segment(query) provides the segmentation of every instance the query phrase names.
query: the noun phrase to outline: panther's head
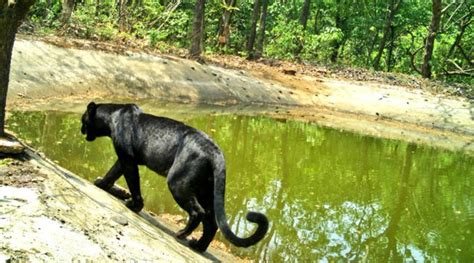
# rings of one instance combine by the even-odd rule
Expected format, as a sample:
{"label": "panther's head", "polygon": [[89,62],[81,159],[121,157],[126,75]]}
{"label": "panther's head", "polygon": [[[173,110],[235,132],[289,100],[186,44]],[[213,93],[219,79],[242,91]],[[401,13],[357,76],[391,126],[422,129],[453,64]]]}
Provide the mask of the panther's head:
{"label": "panther's head", "polygon": [[97,106],[94,102],[90,102],[88,105],[86,110],[82,116],[81,122],[82,121],[81,133],[86,135],[86,140],[89,141],[94,141],[97,136],[96,132],[96,128],[94,124],[95,122],[96,112]]}

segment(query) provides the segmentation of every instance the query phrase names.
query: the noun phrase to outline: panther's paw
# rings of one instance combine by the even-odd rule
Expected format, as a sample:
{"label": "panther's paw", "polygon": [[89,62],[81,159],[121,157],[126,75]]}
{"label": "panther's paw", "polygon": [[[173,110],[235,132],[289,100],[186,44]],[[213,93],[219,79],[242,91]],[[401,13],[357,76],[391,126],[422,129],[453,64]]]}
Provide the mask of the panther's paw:
{"label": "panther's paw", "polygon": [[124,189],[114,185],[107,191],[111,194],[117,198],[122,199],[120,200],[125,200],[129,198],[131,198],[131,194]]}
{"label": "panther's paw", "polygon": [[176,232],[174,236],[175,236],[175,238],[182,240],[186,239],[187,235],[182,231],[177,231],[179,232]]}
{"label": "panther's paw", "polygon": [[102,189],[106,189],[108,185],[104,182],[102,177],[96,177],[98,178],[94,181],[94,185]]}
{"label": "panther's paw", "polygon": [[194,239],[193,239],[188,242],[189,247],[195,251],[202,253],[203,252],[207,249],[207,246],[203,246],[198,240]]}
{"label": "panther's paw", "polygon": [[136,213],[140,212],[144,206],[144,204],[142,200],[136,200],[130,199],[126,201],[125,205],[131,210]]}

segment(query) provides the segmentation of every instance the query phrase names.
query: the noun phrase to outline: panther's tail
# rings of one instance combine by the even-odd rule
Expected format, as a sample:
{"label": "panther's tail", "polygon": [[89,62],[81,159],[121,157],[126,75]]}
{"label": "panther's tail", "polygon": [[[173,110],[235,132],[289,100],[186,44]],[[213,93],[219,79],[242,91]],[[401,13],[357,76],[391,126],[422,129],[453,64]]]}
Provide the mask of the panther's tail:
{"label": "panther's tail", "polygon": [[240,238],[233,233],[228,224],[225,211],[224,201],[226,178],[225,161],[221,152],[216,152],[212,164],[214,176],[214,207],[217,224],[219,228],[227,240],[228,240],[233,244],[239,247],[248,247],[257,243],[263,238],[268,230],[268,219],[264,214],[255,212],[249,212],[246,217],[251,222],[258,224],[258,226],[254,234],[245,238]]}

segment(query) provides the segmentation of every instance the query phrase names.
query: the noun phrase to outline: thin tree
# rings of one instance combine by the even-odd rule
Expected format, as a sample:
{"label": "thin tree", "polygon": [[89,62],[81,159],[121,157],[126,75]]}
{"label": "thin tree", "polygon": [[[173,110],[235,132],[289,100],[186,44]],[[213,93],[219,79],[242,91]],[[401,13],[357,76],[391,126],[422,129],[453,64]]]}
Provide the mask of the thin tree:
{"label": "thin tree", "polygon": [[[307,24],[309,18],[310,10],[311,0],[305,0],[304,2],[299,21],[302,26],[303,30],[303,34],[304,33],[306,32]],[[303,46],[304,44],[301,40],[298,45],[298,48],[296,52],[296,56],[299,57],[300,54],[303,49]]]}
{"label": "thin tree", "polygon": [[101,0],[95,0],[95,16],[99,16],[101,13]]}
{"label": "thin tree", "polygon": [[350,6],[351,2],[347,2],[344,0],[335,0],[335,10],[334,8],[335,16],[334,14],[335,27],[340,29],[343,33],[342,39],[337,39],[333,41],[332,45],[332,49],[330,57],[330,61],[333,63],[337,62],[339,55],[339,50],[343,45],[349,36],[349,32],[346,31],[346,24],[348,19],[348,15]]}
{"label": "thin tree", "polygon": [[5,111],[8,88],[12,53],[15,38],[18,27],[20,26],[28,11],[35,1],[36,0],[0,0],[0,138],[5,136],[4,126],[5,124]]}
{"label": "thin tree", "polygon": [[[462,39],[466,31],[472,23],[473,21],[472,19],[474,15],[474,9],[471,9],[471,6],[464,2],[463,1],[459,7],[463,6],[466,8],[465,13],[462,17],[458,19],[456,23],[458,28],[458,32],[453,43],[450,47],[448,53],[445,55],[443,63],[444,67],[443,71],[445,71],[445,75],[461,75],[472,76],[473,74],[468,72],[454,61],[450,59],[455,52],[457,48],[460,54],[462,54],[464,59],[463,63],[464,62],[468,64],[468,68],[474,66],[474,62],[470,58],[466,56],[462,50],[461,43],[462,45]],[[453,71],[447,71],[450,67],[454,66],[456,69]],[[448,21],[455,15],[453,13]]]}
{"label": "thin tree", "polygon": [[[339,48],[340,48],[342,44],[342,40],[341,40],[338,39],[333,42],[331,55],[330,56],[330,60],[332,63],[336,63],[339,55]],[[337,12],[335,16],[335,20],[336,28],[338,28],[342,30],[344,25],[345,21],[338,12]]]}
{"label": "thin tree", "polygon": [[319,22],[321,14],[321,9],[319,8],[317,8],[315,12],[314,19],[313,29],[315,34],[319,34],[320,33],[320,29]]}
{"label": "thin tree", "polygon": [[432,18],[431,23],[426,41],[425,47],[425,51],[423,59],[423,63],[421,69],[421,73],[422,77],[427,78],[431,78],[432,72],[431,64],[431,60],[434,48],[435,39],[437,35],[439,29],[442,12],[441,5],[442,5],[441,0],[432,0]]}
{"label": "thin tree", "polygon": [[395,33],[395,26],[392,25],[390,28],[390,42],[388,46],[388,50],[386,60],[386,71],[390,72],[392,67],[393,59],[392,60],[393,55],[393,51],[395,46],[395,38],[396,40]]}
{"label": "thin tree", "polygon": [[260,0],[255,0],[253,9],[252,20],[249,36],[247,46],[248,55],[248,59],[253,59],[255,54],[254,53],[254,48],[256,37],[256,31],[257,27],[258,19],[260,15]]}
{"label": "thin tree", "polygon": [[129,1],[125,0],[117,0],[116,2],[118,13],[118,23],[120,32],[126,32],[128,31],[128,27],[127,18],[128,14],[127,9],[128,11],[128,5]]}
{"label": "thin tree", "polygon": [[268,0],[262,0],[262,9],[260,19],[259,28],[259,32],[257,41],[257,45],[255,54],[255,58],[259,58],[262,57],[263,53],[265,35],[266,27],[266,22],[268,6]]}
{"label": "thin tree", "polygon": [[305,0],[303,6],[301,13],[300,20],[299,19],[300,24],[304,27],[302,28],[305,29],[307,28],[307,22],[309,17],[311,2],[311,0]]}
{"label": "thin tree", "polygon": [[379,70],[380,68],[380,61],[384,50],[388,39],[389,39],[390,35],[392,35],[393,23],[394,18],[399,9],[402,2],[402,0],[391,0],[389,11],[384,28],[383,36],[382,37],[380,41],[378,52],[374,60],[373,65],[373,66],[375,70]]}
{"label": "thin tree", "polygon": [[61,10],[60,22],[64,25],[68,23],[72,15],[72,13],[74,9],[75,4],[75,0],[62,0],[61,2],[62,12]]}
{"label": "thin tree", "polygon": [[205,4],[205,0],[196,0],[194,20],[193,20],[191,40],[190,54],[191,58],[196,59],[200,59],[201,54],[202,50],[202,46],[204,31],[204,18]]}
{"label": "thin tree", "polygon": [[235,0],[227,0],[223,1],[224,6],[223,9],[223,13],[220,21],[218,33],[218,46],[224,47],[223,46],[229,45],[230,39],[230,30],[231,18],[234,10],[238,10],[235,6],[237,1]]}

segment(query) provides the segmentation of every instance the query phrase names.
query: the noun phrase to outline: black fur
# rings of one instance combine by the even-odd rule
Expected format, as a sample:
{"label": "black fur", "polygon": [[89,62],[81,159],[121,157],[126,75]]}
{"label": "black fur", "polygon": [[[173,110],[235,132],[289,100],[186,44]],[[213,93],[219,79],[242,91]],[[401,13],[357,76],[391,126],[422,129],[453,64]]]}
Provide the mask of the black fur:
{"label": "black fur", "polygon": [[109,136],[112,140],[118,159],[104,178],[97,180],[95,185],[123,199],[126,195],[112,191],[115,182],[123,173],[131,194],[131,199],[127,200],[126,204],[132,211],[139,212],[143,207],[143,201],[140,191],[138,165],[145,165],[152,170],[167,177],[168,186],[175,200],[189,215],[188,223],[184,228],[176,233],[176,238],[185,239],[202,221],[203,225],[203,234],[201,238],[190,242],[192,248],[199,251],[205,251],[219,228],[227,239],[236,246],[245,247],[253,245],[262,239],[268,230],[268,221],[264,214],[253,212],[248,212],[247,219],[252,222],[257,223],[258,227],[254,234],[246,238],[239,238],[231,230],[227,222],[224,206],[224,198],[226,174],[224,156],[216,144],[204,133],[175,120],[143,113],[135,104],[96,104],[91,101],[82,117],[82,125],[81,132],[86,135],[87,141],[93,141],[96,137]]}

